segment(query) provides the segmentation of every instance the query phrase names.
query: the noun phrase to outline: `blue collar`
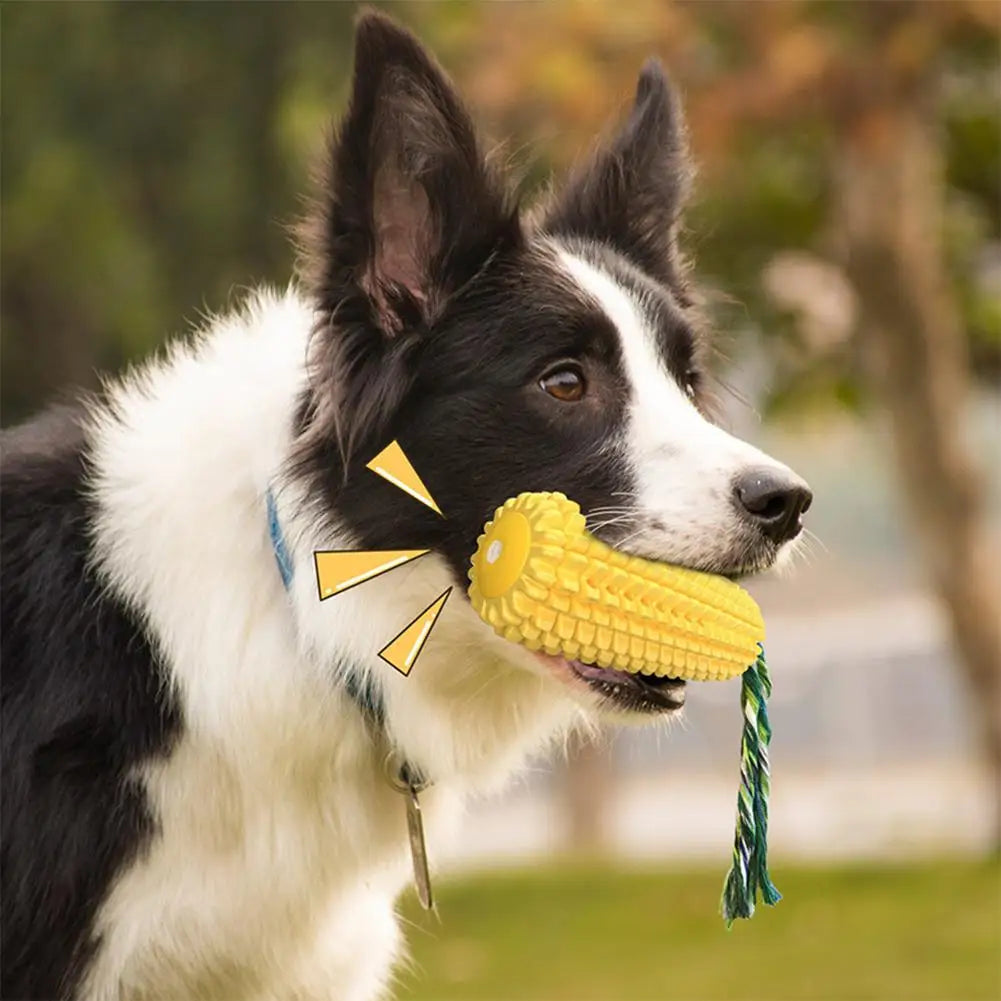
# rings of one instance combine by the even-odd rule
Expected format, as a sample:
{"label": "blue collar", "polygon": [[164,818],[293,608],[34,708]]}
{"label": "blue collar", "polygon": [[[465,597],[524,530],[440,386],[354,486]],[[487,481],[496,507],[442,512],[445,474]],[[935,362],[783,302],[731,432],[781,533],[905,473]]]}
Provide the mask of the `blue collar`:
{"label": "blue collar", "polygon": [[275,557],[284,587],[288,593],[291,589],[293,573],[291,558],[284,537],[278,517],[277,506],[273,492],[270,488],[267,492],[266,499],[269,533]]}
{"label": "blue collar", "polygon": [[[344,665],[343,675],[345,688],[370,727],[376,730],[382,730],[385,722],[385,705],[381,694],[374,682],[370,680],[361,672],[354,670],[349,665]],[[273,490],[267,489],[266,500],[269,534],[279,572],[286,591],[290,593],[294,575],[292,559],[281,528]]]}

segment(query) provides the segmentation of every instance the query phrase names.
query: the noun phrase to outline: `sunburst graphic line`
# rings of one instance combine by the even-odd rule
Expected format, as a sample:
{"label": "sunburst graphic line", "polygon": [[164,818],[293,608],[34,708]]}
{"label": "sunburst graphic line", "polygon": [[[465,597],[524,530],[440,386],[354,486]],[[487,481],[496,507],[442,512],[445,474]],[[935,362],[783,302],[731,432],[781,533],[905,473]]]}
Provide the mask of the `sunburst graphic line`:
{"label": "sunburst graphic line", "polygon": [[314,551],[314,557],[320,601],[324,600],[427,554],[427,549],[411,550],[362,551],[356,550],[330,551]]}
{"label": "sunburst graphic line", "polygon": [[444,517],[440,508],[419,476],[397,441],[395,439],[366,464],[368,468],[434,511]]}
{"label": "sunburst graphic line", "polygon": [[[313,552],[319,600],[324,601],[426,555],[429,549],[394,550],[318,550]],[[379,651],[379,657],[405,676],[409,674],[426,643],[453,588],[449,587],[411,621]],[[398,442],[394,439],[366,464],[367,468],[443,517],[442,511],[419,476]]]}
{"label": "sunburst graphic line", "polygon": [[422,650],[452,590],[451,585],[379,652],[379,657],[404,675],[408,675]]}

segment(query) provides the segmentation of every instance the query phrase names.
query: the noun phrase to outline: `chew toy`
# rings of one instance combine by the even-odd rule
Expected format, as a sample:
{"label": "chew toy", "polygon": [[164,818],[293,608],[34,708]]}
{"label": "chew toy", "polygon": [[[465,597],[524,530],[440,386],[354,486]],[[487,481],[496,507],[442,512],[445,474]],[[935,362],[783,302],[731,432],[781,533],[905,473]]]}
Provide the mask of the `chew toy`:
{"label": "chew toy", "polygon": [[728,579],[622,554],[588,533],[578,505],[559,493],[523,493],[499,507],[481,535],[471,563],[469,596],[474,610],[501,636],[531,649],[616,670],[690,680],[723,680],[742,675],[743,734],[741,744],[741,776],[732,867],[725,881],[721,909],[728,926],[736,917],[751,917],[758,894],[770,905],[780,898],[767,873],[767,802],[769,790],[768,745],[771,733],[765,704],[771,688],[763,651],[764,626],[760,610],[745,589]]}

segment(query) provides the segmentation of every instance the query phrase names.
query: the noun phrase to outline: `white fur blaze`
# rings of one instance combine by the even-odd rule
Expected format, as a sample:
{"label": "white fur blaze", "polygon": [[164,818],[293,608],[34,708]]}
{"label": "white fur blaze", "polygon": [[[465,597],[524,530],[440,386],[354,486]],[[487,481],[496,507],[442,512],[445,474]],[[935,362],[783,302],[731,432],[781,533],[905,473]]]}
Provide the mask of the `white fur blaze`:
{"label": "white fur blaze", "polygon": [[636,486],[635,506],[638,523],[645,526],[629,539],[630,550],[663,561],[701,566],[732,551],[734,541],[746,530],[732,502],[733,479],[748,467],[786,468],[759,450],[712,424],[700,413],[665,368],[640,303],[608,274],[577,255],[561,250],[561,262],[577,283],[598,302],[619,333],[630,393],[628,421],[624,445]]}

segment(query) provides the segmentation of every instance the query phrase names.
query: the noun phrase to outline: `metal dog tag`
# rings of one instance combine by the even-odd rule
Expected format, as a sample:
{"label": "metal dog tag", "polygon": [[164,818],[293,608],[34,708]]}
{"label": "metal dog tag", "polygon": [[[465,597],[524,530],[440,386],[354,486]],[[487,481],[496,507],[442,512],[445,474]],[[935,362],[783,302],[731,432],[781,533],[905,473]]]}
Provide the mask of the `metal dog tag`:
{"label": "metal dog tag", "polygon": [[414,878],[419,900],[424,910],[432,910],[434,906],[423,827],[422,817],[417,788],[411,784],[406,787],[405,792],[407,823]]}
{"label": "metal dog tag", "polygon": [[419,794],[426,789],[429,783],[413,773],[405,761],[397,753],[391,753],[386,760],[386,772],[390,785],[404,796],[406,807],[407,829],[415,884],[420,903],[425,910],[435,910],[431,885]]}

